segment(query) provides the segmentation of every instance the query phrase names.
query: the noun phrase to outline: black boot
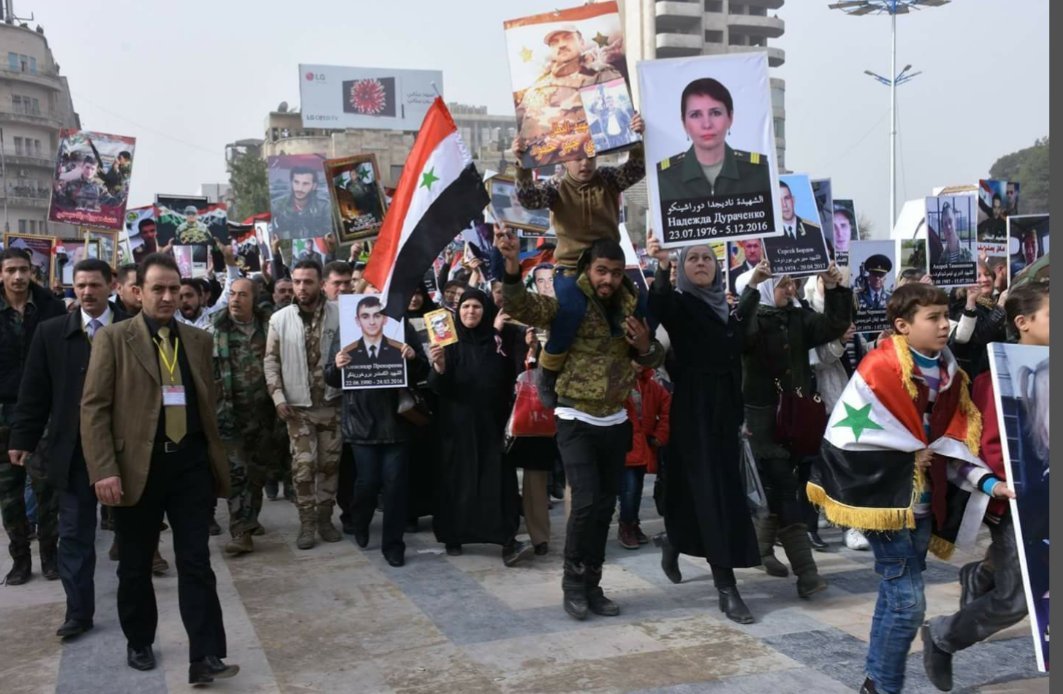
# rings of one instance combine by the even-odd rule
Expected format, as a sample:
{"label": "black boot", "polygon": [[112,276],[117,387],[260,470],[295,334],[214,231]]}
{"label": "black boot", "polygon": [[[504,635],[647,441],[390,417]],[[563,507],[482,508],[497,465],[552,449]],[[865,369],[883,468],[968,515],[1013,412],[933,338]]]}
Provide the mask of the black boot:
{"label": "black boot", "polygon": [[57,580],[59,577],[57,561],[57,546],[48,547],[40,546],[40,553],[41,569],[43,577],[47,580]]}
{"label": "black boot", "polygon": [[718,589],[719,597],[719,609],[730,619],[738,623],[745,624],[750,624],[755,621],[750,611],[744,602],[735,586],[731,586]]}
{"label": "black boot", "polygon": [[671,582],[678,584],[682,581],[682,575],[678,563],[679,552],[673,548],[670,544],[666,533],[661,533],[653,537],[653,544],[661,549],[661,566],[662,570]]}
{"label": "black boot", "polygon": [[564,568],[562,582],[563,596],[563,605],[566,612],[575,619],[582,620],[586,619],[589,607],[586,591],[583,565],[566,559],[564,563]]}
{"label": "black boot", "polygon": [[952,654],[940,648],[934,643],[931,633],[929,623],[924,623],[920,629],[923,645],[923,664],[928,679],[939,691],[951,691],[953,684],[952,661]]}
{"label": "black boot", "polygon": [[21,585],[26,583],[30,578],[32,574],[31,567],[31,559],[29,554],[13,557],[13,564],[11,569],[5,579],[5,584],[10,586]]}
{"label": "black boot", "polygon": [[602,565],[594,567],[589,566],[585,567],[584,575],[586,590],[586,598],[589,610],[597,615],[604,616],[617,616],[620,612],[620,608],[616,603],[605,596],[600,584],[602,576]]}
{"label": "black boot", "polygon": [[813,557],[806,527],[804,523],[797,523],[778,530],[778,535],[783,544],[784,550],[792,568],[797,577],[797,590],[799,597],[806,598],[827,588],[827,584],[818,573],[818,568]]}

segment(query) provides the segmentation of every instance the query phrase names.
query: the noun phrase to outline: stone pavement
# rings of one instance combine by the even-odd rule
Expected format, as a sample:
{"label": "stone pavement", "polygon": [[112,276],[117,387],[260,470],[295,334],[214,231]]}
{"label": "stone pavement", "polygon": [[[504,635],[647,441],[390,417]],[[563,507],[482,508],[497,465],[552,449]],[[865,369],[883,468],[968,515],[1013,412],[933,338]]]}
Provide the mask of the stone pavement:
{"label": "stone pavement", "polygon": [[[682,557],[683,583],[674,586],[661,574],[657,549],[624,550],[610,537],[603,587],[622,606],[621,616],[576,622],[561,610],[560,580],[565,504],[554,503],[551,552],[520,567],[504,568],[497,546],[467,545],[464,556],[448,557],[427,528],[407,537],[407,566],[389,568],[379,551],[379,514],[373,523],[369,548],[361,551],[351,539],[301,552],[293,547],[298,525],[294,508],[284,500],[265,503],[261,520],[268,534],[255,538],[256,553],[233,559],[222,555],[226,534],[211,539],[229,643],[229,660],[242,666],[238,677],[212,685],[221,692],[526,692],[595,691],[654,692],[853,692],[859,688],[877,582],[870,553],[842,549],[839,530],[822,532],[834,551],[815,555],[831,587],[809,600],[797,599],[793,578],[774,579],[755,569],[738,571],[739,588],[758,621],[748,627],[729,622],[718,610],[708,567],[703,561]],[[160,666],[146,674],[129,669],[115,609],[115,564],[106,559],[112,533],[98,533],[96,629],[64,645],[54,634],[65,612],[61,584],[41,579],[35,549],[33,581],[21,587],[0,586],[0,617],[4,638],[0,653],[0,692],[187,692],[187,641],[177,610],[177,579],[174,569],[155,581],[161,621],[154,650]],[[1049,692],[1048,678],[1037,673],[1027,621],[955,656],[955,691]],[[927,575],[928,615],[955,610],[959,597],[955,570],[972,556],[958,554],[949,564],[930,559]],[[936,692],[923,675],[918,637],[910,656],[906,692]],[[648,495],[643,504],[644,531],[651,535],[663,528]],[[161,551],[172,562],[171,536],[165,532]],[[217,518],[224,528],[226,511],[221,503]]]}

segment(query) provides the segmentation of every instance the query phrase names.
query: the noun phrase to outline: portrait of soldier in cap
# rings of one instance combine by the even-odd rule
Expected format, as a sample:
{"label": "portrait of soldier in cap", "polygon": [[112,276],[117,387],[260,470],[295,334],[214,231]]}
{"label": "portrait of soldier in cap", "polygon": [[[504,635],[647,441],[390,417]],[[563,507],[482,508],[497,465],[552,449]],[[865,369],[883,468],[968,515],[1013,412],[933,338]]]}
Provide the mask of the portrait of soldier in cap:
{"label": "portrait of soldier in cap", "polygon": [[175,236],[178,244],[186,245],[203,244],[210,243],[212,238],[209,230],[205,224],[199,220],[199,210],[193,205],[187,205],[183,211],[185,219],[175,230]]}
{"label": "portrait of soldier in cap", "polygon": [[887,286],[887,279],[892,270],[892,261],[885,254],[874,254],[865,261],[861,269],[865,286],[857,295],[859,310],[878,309],[885,309],[892,292],[892,281]]}

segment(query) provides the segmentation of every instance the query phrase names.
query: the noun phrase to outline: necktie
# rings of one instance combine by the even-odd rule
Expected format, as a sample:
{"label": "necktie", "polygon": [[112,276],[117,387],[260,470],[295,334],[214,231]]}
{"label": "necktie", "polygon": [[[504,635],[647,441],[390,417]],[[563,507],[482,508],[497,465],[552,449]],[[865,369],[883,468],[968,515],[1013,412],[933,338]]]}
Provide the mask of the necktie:
{"label": "necktie", "polygon": [[370,357],[371,361],[375,362],[376,360],[376,351],[377,347],[375,345],[370,347]]}
{"label": "necktie", "polygon": [[796,236],[795,231],[793,226],[787,226],[786,228],[788,237],[792,240],[796,240]]}
{"label": "necktie", "polygon": [[[177,360],[177,353],[169,342],[170,328],[162,327],[158,330],[160,339],[157,343],[159,355],[160,369],[164,386],[182,386],[181,372]],[[168,439],[175,443],[179,443],[185,436],[187,429],[187,418],[185,406],[164,406],[165,426],[165,432]]]}
{"label": "necktie", "polygon": [[102,325],[98,319],[93,318],[89,323],[87,327],[87,333],[90,343],[98,329],[102,327]]}

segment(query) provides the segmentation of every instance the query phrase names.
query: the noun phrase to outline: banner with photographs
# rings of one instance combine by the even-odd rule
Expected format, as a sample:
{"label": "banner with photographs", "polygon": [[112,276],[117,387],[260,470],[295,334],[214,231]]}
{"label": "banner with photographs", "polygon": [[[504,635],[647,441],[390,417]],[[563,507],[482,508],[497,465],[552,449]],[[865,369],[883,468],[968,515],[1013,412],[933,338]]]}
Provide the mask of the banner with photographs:
{"label": "banner with photographs", "polygon": [[502,223],[509,227],[545,234],[550,228],[550,214],[548,209],[525,209],[517,199],[515,179],[511,177],[501,176],[494,176],[487,181],[491,202],[490,208],[495,221]]}
{"label": "banner with photographs", "polygon": [[155,209],[153,205],[127,209],[124,221],[124,233],[128,243],[128,251],[132,257],[132,262],[138,263],[147,255],[158,251],[157,226],[155,219]]}
{"label": "banner with photographs", "polygon": [[23,234],[8,232],[3,235],[4,248],[20,249],[29,254],[33,273],[33,281],[40,286],[48,289],[52,288],[52,281],[54,270],[54,252],[57,238],[49,236],[40,236],[33,234]]}
{"label": "banner with photographs", "polygon": [[956,287],[968,286],[977,282],[977,260],[975,224],[975,196],[970,194],[960,195],[945,195],[925,198],[927,234],[929,257],[929,271],[935,285],[947,290]]}
{"label": "banner with photographs", "polygon": [[[774,130],[766,53],[749,53],[642,61],[637,65],[645,128],[648,197],[652,224],[665,247],[757,237],[777,236],[782,233]],[[810,219],[819,218],[814,208]]]}
{"label": "banner with photographs", "polygon": [[106,229],[122,229],[127,201],[136,139],[132,137],[72,129],[61,129],[48,216],[49,221]]}
{"label": "banner with photographs", "polygon": [[1049,411],[1049,347],[999,343],[992,343],[988,346],[1002,449],[1009,485],[1017,496],[1010,503],[1038,669],[1043,672],[1049,671],[1049,523],[1050,511],[1049,468],[1050,460]]}
{"label": "banner with photographs", "polygon": [[579,92],[594,149],[596,155],[627,148],[639,142],[642,138],[630,128],[635,113],[626,81],[621,77],[609,82],[583,87]]}
{"label": "banner with photographs", "polygon": [[830,260],[823,228],[820,223],[820,215],[808,176],[804,174],[788,174],[779,177],[779,205],[783,233],[777,236],[763,238],[764,247],[773,276],[801,277],[820,273],[829,268]]}
{"label": "banner with photographs", "polygon": [[230,222],[228,225],[229,235],[232,241],[237,265],[243,272],[260,272],[262,268],[262,257],[254,223],[238,224]]}
{"label": "banner with photographs", "polygon": [[414,131],[418,130],[433,100],[443,89],[443,71],[352,67],[300,64],[300,103],[303,128],[358,129],[376,129]]}
{"label": "banner with photographs", "polygon": [[858,333],[877,333],[889,327],[886,315],[887,303],[895,287],[895,257],[896,243],[891,240],[878,240],[874,241],[852,241],[849,254],[852,289],[856,298],[857,306],[854,322]]}
{"label": "banner with photographs", "polygon": [[332,214],[328,186],[325,181],[324,156],[316,154],[274,156],[268,157],[268,174],[271,214],[272,232],[280,239],[296,239],[322,237],[333,232]]}
{"label": "banner with photographs", "polygon": [[[504,26],[519,136],[527,143],[527,149],[522,158],[522,165],[529,169],[603,153],[595,150],[581,92],[585,88],[603,85],[603,95],[620,93],[619,80],[627,96],[627,68],[620,16],[616,2],[602,2],[505,21]],[[588,97],[592,102],[597,100],[599,92],[595,89]],[[620,108],[614,97],[613,108]]]}
{"label": "banner with photographs", "polygon": [[895,246],[898,260],[897,275],[898,279],[913,280],[917,281],[927,275],[929,266],[928,262],[927,239],[903,239],[897,241]]}
{"label": "banner with photographs", "polygon": [[727,267],[728,289],[736,298],[739,293],[735,290],[739,279],[744,275],[750,275],[755,267],[765,257],[762,239],[753,238],[740,241],[727,243]]}
{"label": "banner with photographs", "polygon": [[406,361],[402,355],[405,337],[404,320],[392,320],[384,313],[380,296],[375,294],[348,294],[339,297],[341,353],[349,355],[350,361],[342,370],[342,386],[344,390],[403,387],[407,385],[407,374]]}
{"label": "banner with photographs", "polygon": [[65,262],[56,264],[61,267],[60,274],[61,284],[65,287],[72,287],[74,282],[73,275],[74,266],[82,260],[89,258],[101,259],[100,241],[90,241],[86,242],[81,240],[68,243],[63,248],[66,258]]}
{"label": "banner with photographs", "polygon": [[1049,253],[1049,215],[1045,214],[1035,215],[1015,215],[1007,217],[1007,227],[1008,245],[1007,249],[1008,259],[1009,282],[1027,267],[1033,264]]}
{"label": "banner with photographs", "polygon": [[[850,199],[833,199],[832,225],[833,229],[833,249],[835,261],[838,266],[848,266],[849,243],[860,239],[854,201]],[[831,229],[830,225],[824,229]]]}
{"label": "banner with photographs", "polygon": [[337,237],[341,243],[375,236],[379,231],[386,209],[385,195],[381,183],[375,155],[367,154],[324,161],[324,169],[330,190],[332,211]]}
{"label": "banner with photographs", "polygon": [[174,258],[177,264],[182,278],[199,278],[208,276],[210,267],[210,258],[207,246],[201,244],[189,245],[181,245],[175,244],[172,248]]}

